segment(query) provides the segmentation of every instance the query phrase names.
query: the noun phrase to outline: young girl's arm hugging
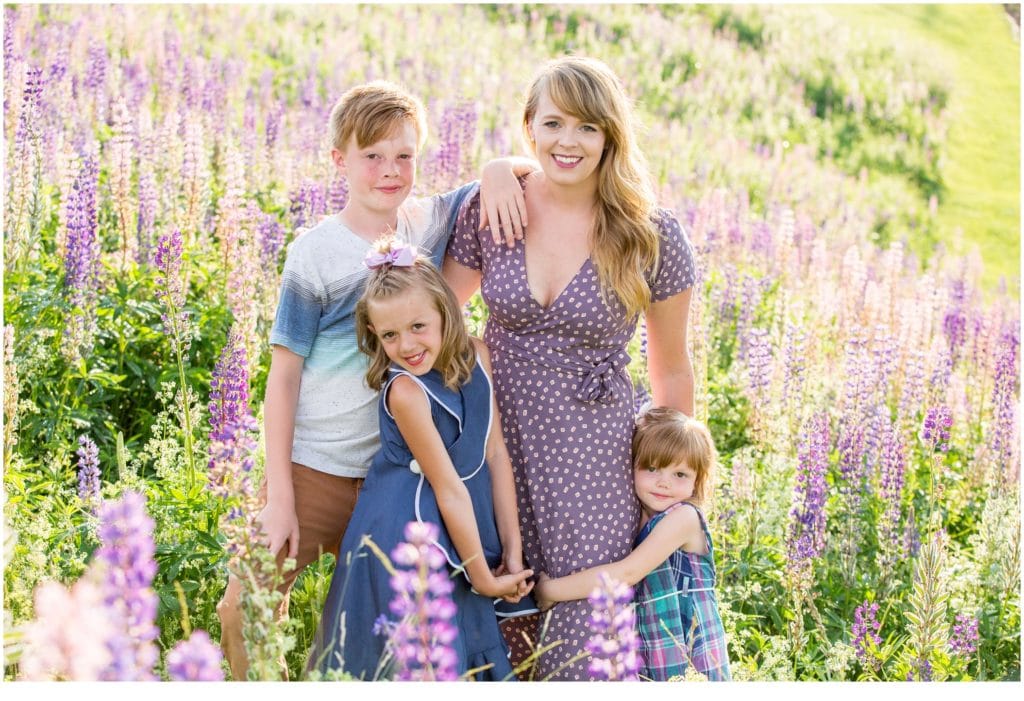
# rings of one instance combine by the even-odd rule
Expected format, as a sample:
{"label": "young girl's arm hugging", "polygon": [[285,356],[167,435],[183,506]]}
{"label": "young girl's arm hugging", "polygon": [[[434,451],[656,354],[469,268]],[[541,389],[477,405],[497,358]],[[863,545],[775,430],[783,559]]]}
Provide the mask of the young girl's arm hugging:
{"label": "young girl's arm hugging", "polygon": [[414,380],[404,375],[392,381],[387,397],[388,406],[401,434],[434,492],[444,524],[475,590],[483,596],[508,598],[513,601],[518,600],[521,584],[532,575],[532,569],[498,575],[491,572],[485,559],[470,495],[451,462],[440,435],[433,421],[427,397]]}
{"label": "young girl's arm hugging", "polygon": [[699,517],[694,508],[677,508],[665,516],[646,539],[625,558],[617,562],[596,566],[567,576],[549,579],[542,573],[536,586],[535,596],[541,609],[546,610],[557,602],[587,598],[599,583],[599,575],[603,572],[615,580],[634,586],[662,564],[674,551],[681,548],[685,551],[706,554],[707,548]]}
{"label": "young girl's arm hugging", "polygon": [[[518,573],[524,569],[521,537],[512,466],[503,438],[496,399],[492,391],[491,404],[492,419],[488,438],[486,456],[492,480],[492,492],[496,522],[503,552],[502,565],[495,574]],[[489,352],[484,342],[474,337],[473,342],[483,367],[489,378],[491,375]],[[515,603],[532,590],[534,584],[523,581],[520,585],[516,596],[505,598],[511,603]]]}
{"label": "young girl's arm hugging", "polygon": [[289,547],[287,556],[292,559],[298,555],[299,531],[294,501],[294,491],[291,474],[292,466],[291,457],[294,435],[295,417],[304,358],[283,346],[274,344],[267,384],[264,413],[267,495],[267,501],[258,518],[261,524],[271,553],[276,555],[287,541]]}

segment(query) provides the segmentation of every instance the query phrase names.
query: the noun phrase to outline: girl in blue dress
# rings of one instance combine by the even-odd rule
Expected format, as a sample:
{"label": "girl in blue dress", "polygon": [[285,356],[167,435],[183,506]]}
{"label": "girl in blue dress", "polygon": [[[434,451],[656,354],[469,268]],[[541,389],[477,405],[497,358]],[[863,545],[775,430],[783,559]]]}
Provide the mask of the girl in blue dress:
{"label": "girl in blue dress", "polygon": [[385,554],[405,540],[404,529],[409,520],[436,524],[439,534],[435,543],[453,572],[456,639],[449,644],[456,654],[459,675],[473,669],[478,680],[503,680],[512,676],[507,647],[501,635],[495,611],[496,597],[513,604],[530,592],[532,571],[524,569],[511,465],[497,421],[486,346],[468,335],[458,303],[436,268],[409,245],[383,239],[366,258],[372,272],[355,313],[359,348],[370,357],[367,384],[380,391],[379,414],[381,447],[373,461],[344,538],[308,666],[323,672],[339,669],[360,680],[385,679],[393,675],[379,617],[392,617],[388,606],[394,596],[388,571],[366,542],[367,538]]}

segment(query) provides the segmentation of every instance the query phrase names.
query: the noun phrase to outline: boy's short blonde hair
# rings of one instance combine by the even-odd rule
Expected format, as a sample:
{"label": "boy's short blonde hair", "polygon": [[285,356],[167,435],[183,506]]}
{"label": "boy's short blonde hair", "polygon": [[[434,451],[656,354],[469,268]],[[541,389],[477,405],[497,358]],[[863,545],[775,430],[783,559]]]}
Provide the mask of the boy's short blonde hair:
{"label": "boy's short blonde hair", "polygon": [[655,407],[644,413],[637,420],[632,443],[634,470],[649,467],[661,469],[683,462],[696,473],[693,495],[689,500],[702,507],[710,501],[717,459],[717,452],[708,428],[702,423],[688,417],[681,412],[667,407]]}
{"label": "boy's short blonde hair", "polygon": [[354,135],[357,148],[363,148],[391,136],[403,121],[410,121],[416,130],[418,139],[417,148],[422,148],[427,135],[426,112],[421,101],[396,84],[384,81],[376,81],[354,87],[345,92],[333,106],[330,117],[331,144],[334,149],[343,150]]}

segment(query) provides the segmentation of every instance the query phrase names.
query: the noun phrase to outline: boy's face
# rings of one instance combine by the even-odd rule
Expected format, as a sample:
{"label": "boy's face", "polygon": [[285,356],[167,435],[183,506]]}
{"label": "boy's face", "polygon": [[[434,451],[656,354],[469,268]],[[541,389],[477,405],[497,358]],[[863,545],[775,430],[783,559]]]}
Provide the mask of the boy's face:
{"label": "boy's face", "polygon": [[364,213],[371,213],[392,215],[407,197],[415,183],[418,136],[415,127],[410,121],[403,121],[388,137],[362,148],[358,147],[354,135],[343,150],[332,149],[332,157],[340,173],[347,178],[349,200],[345,208],[353,207]]}
{"label": "boy's face", "polygon": [[691,498],[694,492],[696,475],[695,471],[683,462],[660,468],[648,466],[637,466],[634,470],[634,483],[637,496],[646,515],[650,517],[663,511],[673,504]]}

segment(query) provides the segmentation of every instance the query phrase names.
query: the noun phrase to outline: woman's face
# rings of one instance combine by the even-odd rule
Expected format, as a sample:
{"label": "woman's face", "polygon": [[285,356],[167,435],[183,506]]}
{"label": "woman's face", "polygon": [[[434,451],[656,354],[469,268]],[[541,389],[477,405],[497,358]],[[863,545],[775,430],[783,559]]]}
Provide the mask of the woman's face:
{"label": "woman's face", "polygon": [[534,143],[537,158],[547,178],[553,183],[569,187],[583,187],[596,189],[599,168],[606,141],[605,134],[597,124],[583,121],[561,110],[552,100],[545,89],[541,94],[536,111],[528,127]]}

